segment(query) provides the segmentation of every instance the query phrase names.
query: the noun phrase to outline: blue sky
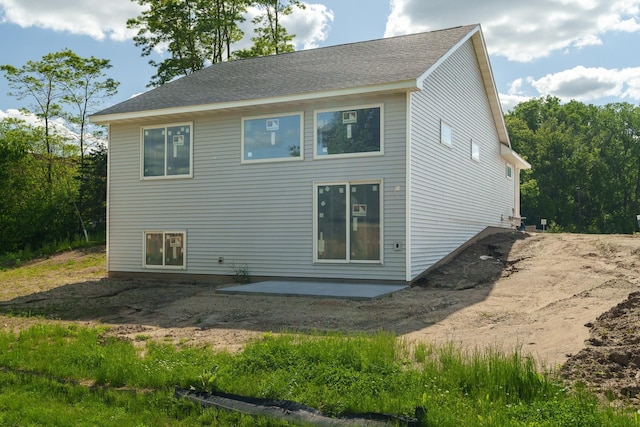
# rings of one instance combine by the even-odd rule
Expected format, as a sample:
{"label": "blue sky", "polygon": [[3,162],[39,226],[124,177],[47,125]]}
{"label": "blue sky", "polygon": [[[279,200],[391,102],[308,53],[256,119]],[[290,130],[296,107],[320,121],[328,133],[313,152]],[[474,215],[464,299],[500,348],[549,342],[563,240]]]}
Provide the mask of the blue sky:
{"label": "blue sky", "polygon": [[[290,16],[284,22],[290,33],[296,33],[296,49],[320,47],[477,23],[482,25],[498,91],[505,111],[522,101],[535,97],[554,95],[565,101],[572,99],[600,105],[612,102],[627,102],[640,105],[640,0],[532,0],[527,2],[506,0],[306,0],[307,8]],[[141,9],[135,1],[126,0],[0,0],[0,64],[10,64],[19,67],[29,60],[38,60],[45,54],[69,48],[81,56],[94,56],[111,60],[112,67],[109,76],[122,83],[119,92],[109,103],[116,103],[144,91],[154,71],[131,40],[132,34],[126,30],[126,20],[137,15]],[[27,106],[27,102],[6,95],[8,89],[4,77],[0,75],[0,117],[15,114],[12,110]],[[163,52],[157,52],[155,60],[161,59]]]}

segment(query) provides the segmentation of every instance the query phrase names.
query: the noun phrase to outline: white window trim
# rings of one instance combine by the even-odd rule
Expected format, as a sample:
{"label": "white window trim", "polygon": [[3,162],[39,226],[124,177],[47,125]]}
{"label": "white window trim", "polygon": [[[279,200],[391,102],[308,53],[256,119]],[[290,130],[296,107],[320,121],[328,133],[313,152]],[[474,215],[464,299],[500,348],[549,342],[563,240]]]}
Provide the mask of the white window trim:
{"label": "white window trim", "polygon": [[[142,267],[145,269],[176,270],[186,270],[187,262],[187,230],[145,230],[142,234],[143,242],[142,263]],[[183,266],[151,265],[146,265],[146,254],[147,234],[163,234],[163,251],[164,249],[165,234],[183,234]],[[163,265],[165,263],[163,255]]]}
{"label": "white window trim", "polygon": [[[378,104],[356,105],[345,106],[343,107],[339,106],[331,108],[319,109],[313,111],[313,156],[314,160],[321,160],[345,158],[352,158],[363,157],[380,156],[384,155],[384,144],[385,138],[384,125],[385,121],[384,104],[379,102]],[[380,108],[380,150],[371,152],[334,154],[320,155],[317,152],[317,142],[318,138],[317,119],[318,113],[344,111],[363,109],[367,108]]]}
{"label": "white window trim", "polygon": [[[382,178],[377,180],[330,181],[314,182],[313,185],[313,264],[353,264],[384,265],[384,187]],[[350,195],[350,185],[360,185],[363,184],[378,184],[380,211],[380,260],[351,260],[350,248],[351,238],[351,233],[347,232],[345,244],[347,249],[346,252],[346,259],[342,260],[322,259],[318,259],[318,215],[317,211],[318,205],[318,187],[334,185],[346,185],[346,194]],[[346,218],[351,218],[351,205],[347,199],[346,208]],[[350,220],[346,227],[349,231],[350,224]]]}
{"label": "white window trim", "polygon": [[[470,156],[471,160],[477,163],[481,162],[480,161],[480,145],[471,139],[470,142],[470,149],[471,151]],[[478,148],[477,149],[477,157],[474,157],[474,147]]]}
{"label": "white window trim", "polygon": [[[193,122],[180,122],[176,123],[149,125],[140,127],[140,180],[148,181],[152,180],[185,179],[193,178],[193,164],[194,142],[194,129]],[[169,127],[175,127],[178,126],[189,126],[190,130],[190,149],[189,170],[189,174],[177,175],[166,175],[166,143],[167,145],[166,130]],[[161,176],[144,176],[144,131],[150,129],[158,129],[163,127],[165,130],[165,165],[164,169],[165,175]]]}
{"label": "white window trim", "polygon": [[[506,179],[512,180],[514,171],[513,165],[506,163],[505,166],[505,176],[508,178]],[[511,174],[509,174],[508,175],[507,170],[511,170]]]}
{"label": "white window trim", "polygon": [[[304,112],[300,111],[294,112],[280,113],[255,116],[245,116],[241,118],[241,164],[272,163],[277,162],[304,161]],[[299,116],[300,120],[300,156],[296,157],[284,157],[264,159],[244,159],[245,145],[245,134],[244,129],[246,120],[254,120],[268,118],[273,118],[288,117],[291,116]]]}
{"label": "white window trim", "polygon": [[[440,143],[445,146],[451,148],[453,147],[453,127],[450,125],[445,121],[441,119],[440,122],[440,126],[439,135]],[[443,127],[444,127],[448,128],[451,134],[451,141],[447,142],[443,140]]]}

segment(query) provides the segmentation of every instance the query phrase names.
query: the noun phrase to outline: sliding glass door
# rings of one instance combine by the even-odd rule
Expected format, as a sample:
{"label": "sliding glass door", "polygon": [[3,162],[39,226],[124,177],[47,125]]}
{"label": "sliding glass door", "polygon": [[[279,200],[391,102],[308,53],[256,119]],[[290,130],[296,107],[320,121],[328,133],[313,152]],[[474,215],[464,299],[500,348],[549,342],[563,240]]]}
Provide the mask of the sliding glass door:
{"label": "sliding glass door", "polygon": [[361,183],[316,184],[316,260],[321,261],[368,262],[381,262],[381,182],[368,182]]}

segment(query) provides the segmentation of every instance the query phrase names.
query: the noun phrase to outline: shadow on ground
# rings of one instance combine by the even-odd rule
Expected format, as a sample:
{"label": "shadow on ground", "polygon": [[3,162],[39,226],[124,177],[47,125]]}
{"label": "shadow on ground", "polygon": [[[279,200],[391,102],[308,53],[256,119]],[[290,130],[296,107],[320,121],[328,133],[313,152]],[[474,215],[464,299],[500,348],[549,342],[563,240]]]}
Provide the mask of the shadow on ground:
{"label": "shadow on ground", "polygon": [[215,328],[243,329],[253,331],[325,331],[370,332],[382,330],[403,334],[424,328],[441,320],[455,312],[485,299],[496,280],[517,270],[518,259],[511,259],[509,255],[515,242],[526,239],[528,235],[520,233],[500,233],[486,238],[468,248],[452,261],[427,275],[411,288],[374,300],[349,300],[345,299],[248,295],[224,295],[216,292],[217,285],[174,282],[107,279],[72,283],[17,297],[8,301],[0,301],[0,315],[41,316],[46,318],[74,321],[95,321],[112,324],[134,324],[156,326],[164,328],[196,327],[204,330]]}

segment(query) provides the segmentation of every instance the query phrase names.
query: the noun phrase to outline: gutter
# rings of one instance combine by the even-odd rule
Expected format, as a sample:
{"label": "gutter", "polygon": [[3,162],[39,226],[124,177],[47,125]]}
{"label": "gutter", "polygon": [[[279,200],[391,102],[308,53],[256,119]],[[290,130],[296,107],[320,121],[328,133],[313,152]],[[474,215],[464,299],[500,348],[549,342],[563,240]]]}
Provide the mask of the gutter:
{"label": "gutter", "polygon": [[106,124],[117,121],[134,120],[159,116],[205,112],[218,111],[282,103],[295,102],[332,97],[338,97],[371,93],[390,92],[411,92],[419,90],[417,79],[411,79],[402,81],[362,87],[289,95],[266,98],[251,99],[235,101],[175,107],[107,114],[98,113],[88,117],[93,124]]}
{"label": "gutter", "polygon": [[531,169],[531,164],[524,160],[521,156],[508,146],[501,142],[501,157],[509,162],[519,169]]}

